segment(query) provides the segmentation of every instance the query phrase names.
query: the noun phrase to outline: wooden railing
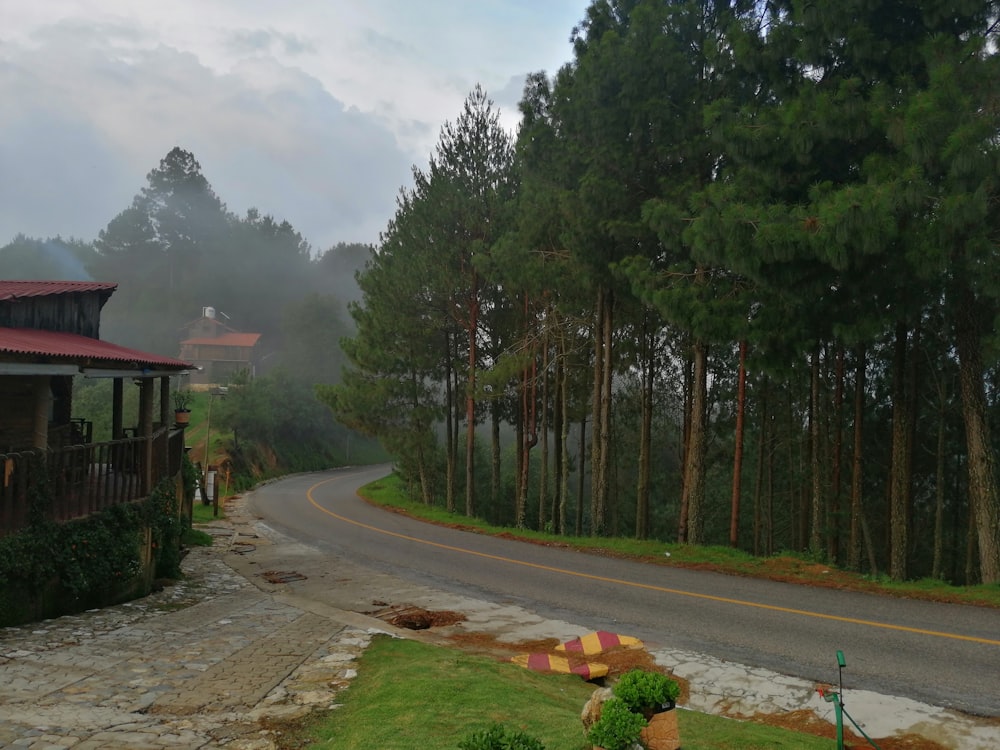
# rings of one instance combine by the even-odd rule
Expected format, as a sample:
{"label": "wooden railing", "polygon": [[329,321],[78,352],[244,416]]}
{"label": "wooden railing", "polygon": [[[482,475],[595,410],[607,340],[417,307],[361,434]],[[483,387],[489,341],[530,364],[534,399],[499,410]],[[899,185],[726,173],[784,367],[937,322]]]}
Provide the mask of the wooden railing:
{"label": "wooden railing", "polygon": [[29,490],[47,480],[53,500],[44,513],[51,521],[62,522],[84,517],[117,504],[130,502],[147,497],[152,489],[164,476],[176,476],[180,469],[184,451],[184,431],[161,428],[150,437],[129,438],[100,443],[70,446],[53,450],[0,454],[0,537],[26,528],[29,522]]}

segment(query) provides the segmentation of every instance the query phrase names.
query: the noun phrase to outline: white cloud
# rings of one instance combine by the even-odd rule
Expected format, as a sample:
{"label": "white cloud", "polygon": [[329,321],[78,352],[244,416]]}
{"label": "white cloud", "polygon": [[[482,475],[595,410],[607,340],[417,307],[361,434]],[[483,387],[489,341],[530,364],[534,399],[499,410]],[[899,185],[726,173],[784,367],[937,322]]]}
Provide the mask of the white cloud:
{"label": "white cloud", "polygon": [[251,207],[291,222],[318,250],[340,241],[374,241],[391,216],[399,187],[409,183],[411,165],[424,163],[445,120],[454,120],[472,86],[480,82],[502,109],[505,124],[513,128],[523,75],[542,68],[552,72],[569,58],[568,36],[587,4],[573,0],[482,0],[474,2],[383,0],[361,3],[321,0],[276,3],[263,0],[176,0],[168,4],[127,0],[50,0],[40,3],[0,0],[0,100],[7,103],[0,111],[0,245],[19,232],[41,237],[59,234],[91,240],[145,183],[145,176],[175,144],[193,152],[219,196],[238,214]]}

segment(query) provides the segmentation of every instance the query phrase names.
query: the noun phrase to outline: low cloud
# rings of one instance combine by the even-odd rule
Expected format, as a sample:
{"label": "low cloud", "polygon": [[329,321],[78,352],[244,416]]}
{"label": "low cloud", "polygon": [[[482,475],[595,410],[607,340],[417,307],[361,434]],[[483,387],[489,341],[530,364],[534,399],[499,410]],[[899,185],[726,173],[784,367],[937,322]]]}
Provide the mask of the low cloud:
{"label": "low cloud", "polygon": [[[0,119],[0,164],[5,178],[0,189],[0,244],[20,231],[31,236],[61,235],[92,239],[145,184],[145,176],[175,144],[193,152],[219,196],[238,214],[251,207],[289,221],[318,250],[340,241],[373,242],[391,216],[398,187],[409,181],[411,160],[379,117],[350,109],[329,94],[318,80],[263,53],[221,75],[202,64],[195,55],[163,45],[143,49],[114,29],[76,25],[51,29],[31,47],[5,46],[0,98],[18,105],[5,107]],[[250,36],[264,49],[289,42],[281,36]],[[64,44],[70,30],[76,43]]]}

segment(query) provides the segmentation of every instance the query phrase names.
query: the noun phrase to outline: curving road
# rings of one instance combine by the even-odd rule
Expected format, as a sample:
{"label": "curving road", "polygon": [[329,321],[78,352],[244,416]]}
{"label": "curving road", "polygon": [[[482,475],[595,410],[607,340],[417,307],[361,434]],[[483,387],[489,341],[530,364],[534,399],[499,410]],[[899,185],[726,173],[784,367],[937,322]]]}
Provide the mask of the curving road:
{"label": "curving road", "polygon": [[486,600],[513,603],[546,617],[635,636],[651,645],[683,649],[819,682],[837,681],[836,650],[843,650],[846,656],[845,687],[904,697],[983,716],[1000,716],[1000,610],[914,601],[749,579],[615,559],[476,534],[433,525],[370,506],[358,498],[355,489],[388,473],[387,466],[295,476],[260,487],[251,498],[253,510],[277,530],[335,557],[343,557],[378,572],[388,572],[404,580]]}

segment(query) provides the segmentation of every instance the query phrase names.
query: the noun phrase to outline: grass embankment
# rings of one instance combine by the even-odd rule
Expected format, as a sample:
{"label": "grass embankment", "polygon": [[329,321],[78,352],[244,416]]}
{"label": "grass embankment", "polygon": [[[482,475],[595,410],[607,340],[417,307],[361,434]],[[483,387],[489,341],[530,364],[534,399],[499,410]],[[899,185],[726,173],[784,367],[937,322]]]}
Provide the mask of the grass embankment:
{"label": "grass embankment", "polygon": [[430,507],[407,499],[401,481],[394,475],[362,487],[361,495],[371,502],[434,523],[443,524],[479,533],[515,538],[531,543],[572,548],[597,554],[638,559],[651,564],[710,570],[727,574],[880,594],[888,596],[967,604],[1000,608],[1000,585],[994,584],[962,587],[931,579],[897,583],[884,576],[873,576],[850,572],[797,553],[785,553],[769,557],[755,557],[744,552],[723,546],[700,546],[621,538],[569,537],[496,526],[436,507]]}
{"label": "grass embankment", "polygon": [[[458,650],[381,636],[364,652],[358,674],[342,697],[343,706],[292,732],[283,732],[282,748],[305,747],[315,750],[352,750],[371,747],[381,750],[453,750],[473,732],[482,730],[497,722],[539,739],[547,750],[589,750],[579,713],[595,687],[572,675],[542,675],[513,665]],[[830,747],[830,740],[755,723],[743,722],[681,710],[678,717],[684,750],[810,750]]]}

